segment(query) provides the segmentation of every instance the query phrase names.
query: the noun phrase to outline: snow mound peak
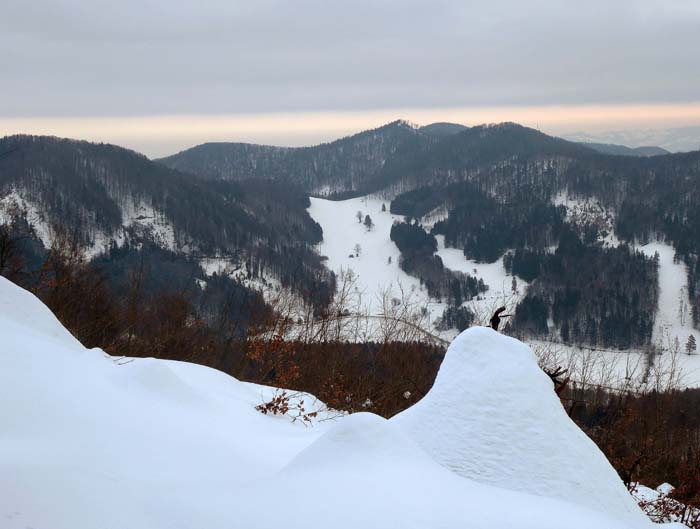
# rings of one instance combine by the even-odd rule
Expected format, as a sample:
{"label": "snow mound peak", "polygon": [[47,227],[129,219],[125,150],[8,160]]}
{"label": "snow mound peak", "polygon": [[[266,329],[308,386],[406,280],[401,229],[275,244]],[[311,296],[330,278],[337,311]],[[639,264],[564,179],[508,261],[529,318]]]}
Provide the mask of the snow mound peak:
{"label": "snow mound peak", "polygon": [[36,338],[48,337],[66,347],[73,348],[77,347],[82,349],[82,345],[68,332],[49,309],[35,296],[0,275],[0,313],[3,317],[0,321],[0,329],[4,340],[14,339],[21,334],[27,334]]}
{"label": "snow mound peak", "polygon": [[417,406],[390,421],[366,412],[318,422],[311,428],[259,413],[254,407],[276,389],[244,383],[212,369],[187,363],[137,358],[119,362],[98,349],[88,351],[64,329],[47,308],[33,296],[0,277],[0,361],[0,416],[4,417],[0,438],[0,522],[2,529],[49,527],[56,529],[148,529],[222,527],[310,529],[372,527],[489,529],[496,526],[517,529],[631,529],[652,527],[632,501],[602,455],[566,417],[554,395],[549,379],[539,371],[531,352],[524,344],[481,328],[464,333],[450,347],[434,388]]}
{"label": "snow mound peak", "polygon": [[569,419],[555,393],[550,379],[538,366],[536,357],[526,344],[485,327],[474,327],[460,334],[449,347],[433,387],[421,401],[391,420],[407,433],[434,459],[460,476],[498,487],[566,500],[597,511],[607,512],[629,523],[643,523],[644,516],[605,457],[590,439]]}

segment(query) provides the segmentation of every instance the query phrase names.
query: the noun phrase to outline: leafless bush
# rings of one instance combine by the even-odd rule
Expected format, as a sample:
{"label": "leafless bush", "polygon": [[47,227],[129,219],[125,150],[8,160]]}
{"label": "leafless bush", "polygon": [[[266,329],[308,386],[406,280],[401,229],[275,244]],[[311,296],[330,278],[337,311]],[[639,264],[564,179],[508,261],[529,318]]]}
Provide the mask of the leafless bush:
{"label": "leafless bush", "polygon": [[646,492],[637,482],[630,485],[630,491],[640,507],[653,522],[662,524],[675,522],[680,523],[691,529],[700,529],[700,509],[688,505],[674,498],[675,489],[671,489],[670,493],[658,491]]}
{"label": "leafless bush", "polygon": [[294,422],[298,421],[305,425],[310,426],[319,415],[319,411],[315,410],[306,410],[305,405],[304,395],[298,392],[290,393],[286,390],[280,389],[276,389],[272,397],[268,400],[256,406],[255,409],[260,412],[267,415],[280,415],[289,417]]}

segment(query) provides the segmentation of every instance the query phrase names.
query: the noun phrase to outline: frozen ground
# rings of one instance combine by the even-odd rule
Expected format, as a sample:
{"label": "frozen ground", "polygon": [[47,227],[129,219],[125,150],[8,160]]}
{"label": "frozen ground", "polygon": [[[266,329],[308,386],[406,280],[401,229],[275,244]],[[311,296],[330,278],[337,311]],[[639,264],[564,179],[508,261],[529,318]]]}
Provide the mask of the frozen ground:
{"label": "frozen ground", "polygon": [[[653,527],[638,509],[601,453],[570,421],[559,404],[548,377],[540,371],[530,350],[519,342],[483,328],[466,331],[450,346],[433,389],[413,408],[389,421],[368,413],[345,416],[307,426],[284,417],[263,415],[254,409],[273,389],[242,383],[215,370],[191,364],[150,359],[117,359],[82,347],[35,297],[0,277],[0,332],[2,336],[0,382],[0,526],[4,529],[198,529],[205,528],[294,529],[380,527],[384,528],[535,529],[637,529]],[[317,410],[323,405],[307,395],[304,399]]]}

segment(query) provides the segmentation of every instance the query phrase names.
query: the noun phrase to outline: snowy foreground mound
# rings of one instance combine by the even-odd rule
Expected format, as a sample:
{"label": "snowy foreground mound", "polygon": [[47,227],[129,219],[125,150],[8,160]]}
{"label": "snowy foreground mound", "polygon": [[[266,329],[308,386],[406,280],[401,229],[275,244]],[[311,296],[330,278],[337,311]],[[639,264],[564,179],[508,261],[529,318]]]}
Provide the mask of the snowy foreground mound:
{"label": "snowy foreground mound", "polygon": [[410,528],[611,528],[628,529],[654,527],[638,509],[598,449],[569,421],[555,398],[550,381],[539,370],[528,347],[483,328],[465,332],[451,345],[433,389],[420,403],[390,421],[365,412],[307,427],[284,418],[261,415],[253,407],[271,390],[238,381],[219,372],[191,364],[144,359],[123,363],[97,350],[85,350],[36,298],[0,277],[0,513],[1,529],[135,529]]}

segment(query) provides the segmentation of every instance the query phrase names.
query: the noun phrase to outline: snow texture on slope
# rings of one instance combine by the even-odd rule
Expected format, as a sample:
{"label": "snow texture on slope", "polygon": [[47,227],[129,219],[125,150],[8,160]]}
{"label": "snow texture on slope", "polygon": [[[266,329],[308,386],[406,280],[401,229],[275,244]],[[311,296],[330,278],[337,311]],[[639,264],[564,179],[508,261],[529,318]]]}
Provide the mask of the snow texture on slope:
{"label": "snow texture on slope", "polygon": [[436,460],[460,476],[498,487],[571,501],[595,510],[607,512],[630,524],[643,523],[644,517],[612,467],[597,447],[567,416],[554,392],[552,382],[538,366],[534,355],[527,345],[484,327],[474,327],[463,332],[450,345],[433,387],[421,401],[391,420],[408,433]]}
{"label": "snow texture on slope", "polygon": [[[213,369],[186,363],[148,359],[114,359],[100,350],[85,350],[35,297],[0,277],[0,418],[0,529],[190,529],[355,528],[362,527],[483,529],[503,526],[516,529],[592,528],[627,529],[652,527],[619,493],[621,484],[600,454],[555,406],[550,384],[537,370],[528,349],[518,342],[483,330],[463,334],[446,359],[435,388],[415,411],[390,422],[371,414],[357,414],[307,427],[283,418],[262,415],[254,409],[273,389],[243,383]],[[477,349],[488,353],[471,365],[454,354]],[[492,400],[517,398],[518,403],[497,407]],[[512,380],[517,370],[533,387]],[[473,389],[448,399],[466,382]],[[528,445],[523,439],[527,431],[540,446]],[[425,417],[431,406],[435,406],[436,418]],[[548,470],[553,463],[562,465],[558,473]],[[568,482],[561,474],[566,470],[572,474]],[[578,456],[576,469],[567,462]],[[539,408],[522,411],[526,403]]]}
{"label": "snow texture on slope", "polygon": [[371,528],[424,529],[450,528],[489,529],[496,527],[526,529],[560,528],[579,529],[626,527],[648,527],[649,523],[625,526],[613,518],[572,503],[488,486],[461,477],[440,466],[389,421],[370,413],[357,413],[339,421],[332,429],[301,453],[274,478],[260,481],[243,491],[240,500],[250,507],[241,512],[241,527],[277,528],[282,527],[323,527],[327,526],[344,529]]}

